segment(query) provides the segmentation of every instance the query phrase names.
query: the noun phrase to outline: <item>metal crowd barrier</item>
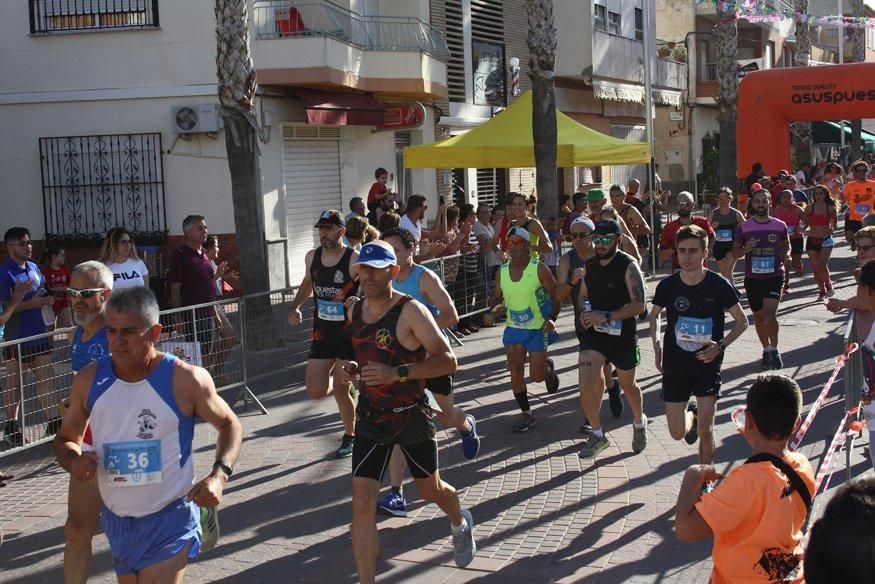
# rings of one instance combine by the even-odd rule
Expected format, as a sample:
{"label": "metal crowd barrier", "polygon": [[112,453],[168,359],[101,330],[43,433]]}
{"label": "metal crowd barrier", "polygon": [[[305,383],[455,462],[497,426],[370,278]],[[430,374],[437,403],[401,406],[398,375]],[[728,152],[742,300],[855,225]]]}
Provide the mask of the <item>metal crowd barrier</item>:
{"label": "metal crowd barrier", "polygon": [[[845,366],[844,379],[844,391],[845,411],[852,411],[860,405],[863,385],[866,381],[864,377],[862,355],[860,350],[856,350],[849,355],[849,359]],[[846,354],[850,346],[861,342],[856,326],[856,316],[855,311],[851,310],[843,337],[843,349]],[[851,453],[854,441],[860,436],[850,432],[846,434],[845,450],[846,454],[846,467],[849,481],[851,477]],[[859,412],[851,416],[851,420],[861,419]]]}

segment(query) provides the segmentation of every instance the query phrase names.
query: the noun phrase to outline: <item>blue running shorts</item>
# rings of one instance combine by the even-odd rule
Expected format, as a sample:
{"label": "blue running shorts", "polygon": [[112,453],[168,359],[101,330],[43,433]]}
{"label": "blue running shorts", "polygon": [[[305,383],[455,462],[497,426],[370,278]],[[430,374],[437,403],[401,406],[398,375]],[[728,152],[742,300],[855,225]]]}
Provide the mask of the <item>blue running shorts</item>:
{"label": "blue running shorts", "polygon": [[523,329],[506,326],[503,335],[503,344],[505,348],[514,345],[521,345],[525,347],[528,352],[546,352],[549,344],[555,341],[558,336],[555,332],[548,334],[541,329]]}
{"label": "blue running shorts", "polygon": [[104,505],[101,514],[101,523],[110,543],[113,566],[117,575],[121,576],[133,574],[138,571],[171,558],[181,552],[189,543],[188,559],[194,559],[198,554],[202,538],[198,506],[181,498],[158,512],[138,518],[117,516]]}

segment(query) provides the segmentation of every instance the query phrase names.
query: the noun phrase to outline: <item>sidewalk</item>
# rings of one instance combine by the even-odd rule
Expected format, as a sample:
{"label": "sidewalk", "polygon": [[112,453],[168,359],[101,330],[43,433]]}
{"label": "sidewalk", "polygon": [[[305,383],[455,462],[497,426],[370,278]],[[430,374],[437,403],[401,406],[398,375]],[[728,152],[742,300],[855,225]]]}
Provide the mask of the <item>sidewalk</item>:
{"label": "sidewalk", "polygon": [[[638,381],[645,392],[645,411],[650,419],[649,446],[640,456],[631,453],[631,410],[615,420],[603,406],[603,420],[614,445],[593,461],[576,456],[582,442],[577,384],[577,346],[569,310],[558,320],[562,340],[551,349],[561,379],[561,391],[549,397],[540,383],[529,388],[538,425],[521,436],[509,431],[518,411],[510,391],[501,342],[502,327],[482,330],[458,349],[457,404],[477,417],[483,447],[476,461],[464,461],[457,432],[439,432],[442,476],[458,489],[464,506],[471,508],[476,523],[477,557],[465,571],[453,566],[449,524],[435,505],[422,505],[413,486],[405,487],[410,509],[407,519],[378,517],[382,548],[378,568],[380,582],[510,582],[526,576],[531,582],[704,582],[710,571],[710,543],[682,544],[673,535],[674,504],[684,468],[696,462],[696,447],[672,441],[668,435],[646,323],[639,326],[642,358]],[[283,379],[288,388],[258,392],[271,414],[242,413],[246,437],[242,457],[228,488],[220,513],[222,536],[218,547],[189,566],[186,582],[284,582],[331,583],[356,581],[348,528],[351,515],[349,462],[332,459],[342,432],[333,399],[309,403],[302,394],[300,370],[297,379]],[[54,464],[48,446],[0,459],[0,466],[18,476],[0,491],[0,524],[6,539],[0,547],[0,582],[62,582],[63,525],[65,520],[67,475]],[[810,271],[781,306],[783,372],[794,377],[803,389],[806,407],[818,396],[840,350],[846,315],[832,315],[816,302]],[[719,401],[716,427],[717,467],[725,473],[748,457],[750,449],[729,420],[731,410],[742,403],[749,381],[756,376],[761,349],[752,326],[728,351],[724,365],[724,398]],[[841,376],[800,448],[816,468],[843,412]],[[848,298],[854,291],[850,251],[842,244],[831,264],[839,278],[836,295]],[[115,582],[105,537],[100,533],[94,540],[93,582]],[[195,457],[200,475],[212,465],[215,433],[201,423],[196,433]],[[869,468],[858,447],[851,456],[855,476]],[[845,479],[844,458],[841,454],[830,492]]]}

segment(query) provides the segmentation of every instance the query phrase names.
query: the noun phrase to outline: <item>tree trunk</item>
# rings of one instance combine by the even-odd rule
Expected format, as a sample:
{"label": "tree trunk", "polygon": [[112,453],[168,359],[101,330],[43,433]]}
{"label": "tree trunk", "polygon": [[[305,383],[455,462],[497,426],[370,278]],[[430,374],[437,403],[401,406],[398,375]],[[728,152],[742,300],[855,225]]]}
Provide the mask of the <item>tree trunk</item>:
{"label": "tree trunk", "polygon": [[718,119],[720,135],[719,150],[719,178],[720,184],[736,190],[738,180],[736,176],[737,156],[736,122],[737,118],[738,77],[737,54],[738,27],[734,7],[730,7],[725,3],[718,3],[718,14],[717,37],[718,49],[717,72],[719,83],[719,92],[716,100],[719,108]]}
{"label": "tree trunk", "polygon": [[536,183],[538,198],[538,214],[543,219],[559,216],[559,200],[557,170],[557,128],[554,83],[555,60],[557,41],[552,0],[526,0],[528,23],[527,43],[530,55],[529,65],[530,69],[529,75],[532,83],[532,128],[536,169]]}
{"label": "tree trunk", "polygon": [[[797,44],[794,67],[808,67],[811,52],[810,31],[807,21],[808,17],[808,0],[794,0],[795,24],[795,33]],[[801,121],[794,124],[796,133],[795,156],[796,167],[788,169],[793,172],[805,162],[811,162],[811,121]],[[775,172],[772,168],[766,171]]]}
{"label": "tree trunk", "polygon": [[[852,46],[852,54],[853,62],[865,62],[865,37],[867,28],[850,28],[850,35]],[[862,146],[862,121],[859,119],[851,120],[851,142],[850,159],[852,162],[861,158]],[[864,0],[851,0],[852,12],[853,16],[859,18],[865,17],[864,4]],[[843,28],[838,31],[843,34]]]}

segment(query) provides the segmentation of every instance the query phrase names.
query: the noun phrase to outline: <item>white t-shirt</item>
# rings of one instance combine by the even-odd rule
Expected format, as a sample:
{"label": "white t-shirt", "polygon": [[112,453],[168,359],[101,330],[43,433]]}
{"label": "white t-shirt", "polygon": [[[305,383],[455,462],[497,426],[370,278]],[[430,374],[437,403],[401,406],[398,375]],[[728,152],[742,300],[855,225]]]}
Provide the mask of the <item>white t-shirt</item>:
{"label": "white t-shirt", "polygon": [[[486,237],[487,241],[492,239],[494,236],[494,226],[490,223],[485,225],[478,220],[475,223],[472,230],[472,234],[474,237],[478,237],[482,235]],[[486,265],[491,266],[500,265],[500,262],[495,251],[486,251],[485,254]]]}
{"label": "white t-shirt", "polygon": [[807,182],[805,174],[803,170],[798,170],[795,175],[797,182],[797,188],[801,189],[807,186]]}
{"label": "white t-shirt", "polygon": [[399,227],[409,230],[413,235],[415,240],[419,242],[421,238],[421,220],[417,220],[417,223],[415,224],[410,220],[407,214],[406,214],[400,218]]}
{"label": "white t-shirt", "polygon": [[113,273],[114,277],[114,284],[113,286],[115,290],[136,286],[145,286],[145,279],[149,274],[148,270],[145,264],[142,260],[129,258],[125,262],[119,263],[108,263],[107,265]]}

